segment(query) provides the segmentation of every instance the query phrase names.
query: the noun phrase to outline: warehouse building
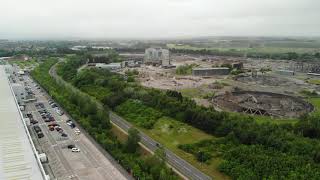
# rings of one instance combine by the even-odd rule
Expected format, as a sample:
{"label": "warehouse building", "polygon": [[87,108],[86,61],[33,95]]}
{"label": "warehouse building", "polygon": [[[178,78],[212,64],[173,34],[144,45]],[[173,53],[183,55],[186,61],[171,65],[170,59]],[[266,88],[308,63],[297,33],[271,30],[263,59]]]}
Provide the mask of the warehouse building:
{"label": "warehouse building", "polygon": [[228,75],[230,73],[230,69],[225,67],[220,67],[218,68],[194,68],[192,71],[192,75],[195,76],[206,76],[223,75]]}
{"label": "warehouse building", "polygon": [[97,68],[112,70],[116,70],[121,69],[122,66],[121,63],[111,63],[107,64],[103,63],[96,63],[95,66]]}
{"label": "warehouse building", "polygon": [[142,61],[127,60],[126,61],[122,61],[121,64],[121,66],[122,68],[127,67],[131,68],[136,67],[140,67],[142,63]]}
{"label": "warehouse building", "polygon": [[277,70],[277,73],[281,75],[290,76],[296,75],[295,74],[295,72],[294,71],[286,70]]}
{"label": "warehouse building", "polygon": [[48,179],[43,168],[31,138],[27,127],[22,114],[19,109],[18,104],[13,91],[11,85],[5,72],[5,67],[0,65],[0,114],[1,118],[0,135],[0,180],[18,179],[41,180]]}

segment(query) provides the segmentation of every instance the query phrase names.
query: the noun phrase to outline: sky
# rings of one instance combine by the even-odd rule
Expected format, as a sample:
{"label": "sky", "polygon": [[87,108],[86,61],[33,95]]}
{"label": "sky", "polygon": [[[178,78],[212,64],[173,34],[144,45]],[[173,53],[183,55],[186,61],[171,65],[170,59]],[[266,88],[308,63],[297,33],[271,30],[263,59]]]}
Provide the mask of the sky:
{"label": "sky", "polygon": [[145,38],[149,39],[215,36],[320,36],[320,0],[0,0],[0,38],[11,39],[44,39],[67,38]]}

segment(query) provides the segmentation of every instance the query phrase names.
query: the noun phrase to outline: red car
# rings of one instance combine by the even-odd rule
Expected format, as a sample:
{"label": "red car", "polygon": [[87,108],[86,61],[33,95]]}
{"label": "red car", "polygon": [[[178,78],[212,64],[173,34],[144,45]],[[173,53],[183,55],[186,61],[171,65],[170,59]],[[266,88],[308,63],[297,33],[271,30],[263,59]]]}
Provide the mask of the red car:
{"label": "red car", "polygon": [[49,126],[49,130],[52,131],[54,131],[54,126]]}
{"label": "red car", "polygon": [[58,131],[58,132],[63,131],[61,127],[58,126],[54,128]]}
{"label": "red car", "polygon": [[51,126],[55,127],[56,126],[60,126],[56,123],[54,122],[50,124],[49,123],[48,127]]}

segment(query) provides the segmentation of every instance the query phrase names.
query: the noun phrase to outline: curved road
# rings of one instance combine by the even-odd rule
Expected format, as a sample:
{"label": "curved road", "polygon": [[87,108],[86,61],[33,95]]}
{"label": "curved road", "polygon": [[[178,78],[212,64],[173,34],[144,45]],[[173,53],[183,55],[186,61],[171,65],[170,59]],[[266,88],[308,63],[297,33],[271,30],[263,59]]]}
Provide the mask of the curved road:
{"label": "curved road", "polygon": [[[211,177],[208,176],[175,154],[171,151],[165,148],[167,159],[168,164],[171,166],[186,178],[188,179],[197,180],[211,180]],[[132,125],[121,117],[110,111],[110,121],[122,129],[123,131],[128,132],[128,131]],[[141,139],[141,143],[149,149],[150,151],[154,152],[158,149],[159,143],[154,140],[145,134],[141,132],[140,133]],[[49,74],[58,81],[59,81],[70,86],[71,86],[69,83],[64,81],[61,77],[57,75],[55,68],[56,68],[56,64],[50,68]],[[80,91],[72,86],[72,88],[76,91]],[[99,102],[96,103],[100,104]]]}

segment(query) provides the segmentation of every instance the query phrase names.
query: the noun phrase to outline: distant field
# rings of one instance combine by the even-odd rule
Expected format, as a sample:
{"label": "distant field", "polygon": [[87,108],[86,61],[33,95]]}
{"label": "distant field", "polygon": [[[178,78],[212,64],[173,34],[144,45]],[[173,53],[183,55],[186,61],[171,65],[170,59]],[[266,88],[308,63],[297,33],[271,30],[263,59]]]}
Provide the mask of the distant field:
{"label": "distant field", "polygon": [[312,114],[320,116],[320,97],[311,97],[313,98],[309,98],[309,102],[313,104],[315,109],[314,110],[312,113]]}
{"label": "distant field", "polygon": [[259,123],[264,123],[268,122],[276,124],[285,124],[290,123],[288,124],[293,124],[299,121],[298,119],[285,119],[277,118],[273,118],[266,116],[254,116],[254,119]]}
{"label": "distant field", "polygon": [[252,48],[244,47],[202,47],[198,47],[187,45],[177,46],[179,45],[173,44],[167,44],[167,48],[184,49],[199,50],[204,49],[211,50],[228,51],[232,50],[240,52],[247,52],[270,53],[285,53],[289,52],[304,53],[311,53],[318,52],[320,49],[320,44],[318,48],[310,48],[304,47],[306,48],[300,47],[280,47],[269,45],[271,46],[259,47]]}
{"label": "distant field", "polygon": [[180,92],[181,92],[183,96],[191,98],[201,98],[203,93],[205,92],[201,91],[201,88],[184,88],[186,89],[181,89]]}
{"label": "distant field", "polygon": [[320,80],[316,79],[310,79],[312,80],[307,80],[307,82],[311,84],[320,85]]}

